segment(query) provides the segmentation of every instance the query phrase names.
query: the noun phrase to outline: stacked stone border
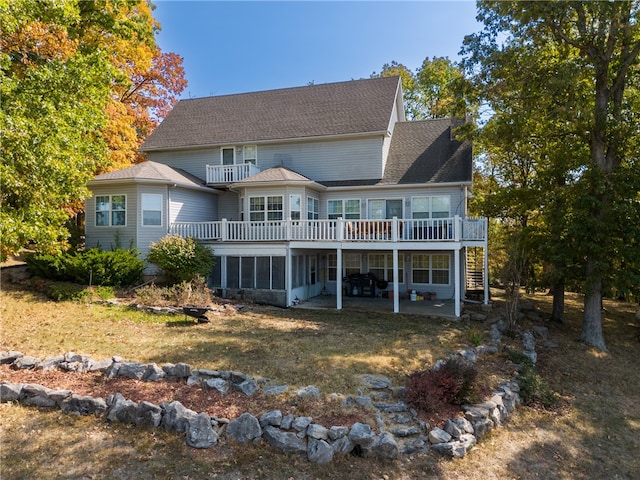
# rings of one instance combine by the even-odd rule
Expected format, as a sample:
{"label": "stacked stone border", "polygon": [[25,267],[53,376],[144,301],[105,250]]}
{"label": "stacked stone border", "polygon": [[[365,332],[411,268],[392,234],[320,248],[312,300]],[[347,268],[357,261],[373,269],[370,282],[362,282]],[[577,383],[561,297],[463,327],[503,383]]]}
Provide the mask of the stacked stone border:
{"label": "stacked stone border", "polygon": [[[263,440],[279,451],[305,453],[310,461],[321,464],[332,461],[334,455],[367,454],[384,459],[393,459],[402,454],[425,452],[430,448],[447,456],[462,457],[489,431],[501,425],[520,402],[518,383],[513,380],[503,382],[484,403],[462,406],[463,417],[449,418],[442,429],[432,427],[418,419],[417,413],[404,402],[404,387],[392,387],[390,379],[379,375],[362,375],[364,390],[359,390],[357,395],[344,398],[343,403],[375,408],[379,433],[375,433],[369,425],[357,422],[350,426],[324,426],[313,422],[313,417],[285,415],[279,410],[269,411],[257,417],[247,412],[232,420],[195,412],[183,406],[179,401],[165,402],[158,405],[145,401],[137,403],[117,393],[105,399],[78,395],[69,390],[51,389],[38,384],[1,382],[0,387],[0,402],[17,402],[29,406],[59,408],[66,412],[84,415],[102,415],[108,421],[132,424],[148,428],[159,428],[185,435],[187,445],[194,448],[211,448],[224,439],[245,443]],[[251,396],[261,389],[264,394],[277,395],[289,390],[287,385],[266,385],[268,380],[256,380],[242,372],[195,369],[184,363],[158,365],[125,361],[120,357],[96,361],[89,356],[71,352],[42,360],[16,351],[0,352],[0,364],[8,364],[15,369],[58,369],[77,372],[103,372],[109,379],[119,376],[146,381],[160,381],[164,379],[182,379],[189,385],[198,385],[225,393],[232,389]],[[474,363],[479,356],[499,352],[501,324],[497,321],[491,327],[492,344],[461,350],[454,353]],[[535,340],[533,334],[525,332],[523,336],[524,352],[535,360]],[[315,386],[306,386],[295,391],[298,397],[319,397],[320,393]]]}

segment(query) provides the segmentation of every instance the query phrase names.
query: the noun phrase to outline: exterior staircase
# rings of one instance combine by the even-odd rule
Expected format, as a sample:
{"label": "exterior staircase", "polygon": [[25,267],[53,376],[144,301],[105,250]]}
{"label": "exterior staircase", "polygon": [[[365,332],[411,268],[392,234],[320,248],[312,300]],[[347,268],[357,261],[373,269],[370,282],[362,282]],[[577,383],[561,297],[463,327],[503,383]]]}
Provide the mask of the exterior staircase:
{"label": "exterior staircase", "polygon": [[465,298],[472,300],[484,300],[484,284],[485,280],[484,259],[485,252],[483,247],[467,247],[465,251]]}

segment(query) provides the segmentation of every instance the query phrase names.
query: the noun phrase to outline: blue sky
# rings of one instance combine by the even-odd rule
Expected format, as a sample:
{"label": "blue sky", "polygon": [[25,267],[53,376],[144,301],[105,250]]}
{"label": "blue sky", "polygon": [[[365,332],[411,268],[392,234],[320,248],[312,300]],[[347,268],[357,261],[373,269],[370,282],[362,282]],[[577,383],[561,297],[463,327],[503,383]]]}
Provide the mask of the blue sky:
{"label": "blue sky", "polygon": [[186,77],[189,83],[181,98],[187,98],[220,95],[368,78],[374,71],[379,72],[384,64],[394,60],[415,71],[425,59],[440,56],[456,61],[465,35],[480,31],[480,26],[475,19],[475,2],[469,1],[290,1],[286,2],[264,1],[202,1],[156,0],[154,16],[163,27],[157,39],[162,50],[174,52],[183,57]]}

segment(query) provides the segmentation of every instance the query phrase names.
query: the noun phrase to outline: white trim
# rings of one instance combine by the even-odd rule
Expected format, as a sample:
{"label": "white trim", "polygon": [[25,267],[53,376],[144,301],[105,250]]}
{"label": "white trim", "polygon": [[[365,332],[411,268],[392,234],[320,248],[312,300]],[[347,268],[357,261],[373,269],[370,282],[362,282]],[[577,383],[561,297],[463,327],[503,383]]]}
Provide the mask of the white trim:
{"label": "white trim", "polygon": [[[96,228],[122,228],[128,226],[128,215],[129,207],[128,194],[120,193],[116,193],[114,194],[105,194],[93,195],[93,226]],[[112,225],[112,215],[113,211],[111,207],[112,203],[112,196],[124,196],[125,200],[124,216],[125,222],[123,225]],[[97,210],[97,197],[109,197],[109,225],[98,225],[96,219],[97,221],[97,212],[107,212],[107,210]],[[120,209],[115,211],[121,211]]]}
{"label": "white trim", "polygon": [[[146,228],[162,228],[166,225],[165,219],[165,215],[163,206],[165,202],[164,201],[164,195],[161,193],[150,193],[146,192],[140,194],[140,226]],[[160,197],[160,212],[161,216],[159,225],[146,225],[144,222],[144,210],[145,212],[144,203],[144,196],[149,197]],[[146,209],[149,211],[158,211],[156,210]]]}
{"label": "white trim", "polygon": [[[224,147],[220,147],[220,164],[221,166],[228,165],[235,165],[237,160],[236,147],[234,146],[226,146]],[[231,164],[225,164],[224,161],[224,151],[226,150],[232,150],[233,154],[233,160]]]}

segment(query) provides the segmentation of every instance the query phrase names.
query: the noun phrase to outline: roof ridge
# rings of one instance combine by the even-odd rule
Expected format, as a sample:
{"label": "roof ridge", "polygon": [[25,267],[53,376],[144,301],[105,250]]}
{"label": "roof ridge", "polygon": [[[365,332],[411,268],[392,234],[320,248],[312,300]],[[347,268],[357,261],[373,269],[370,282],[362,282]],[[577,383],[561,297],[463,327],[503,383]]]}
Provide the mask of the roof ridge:
{"label": "roof ridge", "polygon": [[291,91],[299,89],[306,89],[316,87],[336,86],[335,85],[385,80],[386,81],[391,78],[400,79],[400,76],[390,76],[388,77],[383,77],[354,79],[342,81],[338,81],[315,84],[302,85],[261,90],[255,90],[249,91],[207,96],[182,99],[178,100],[181,102],[186,102],[210,99],[211,98],[222,98],[254,94],[265,93],[270,93],[286,91]]}

